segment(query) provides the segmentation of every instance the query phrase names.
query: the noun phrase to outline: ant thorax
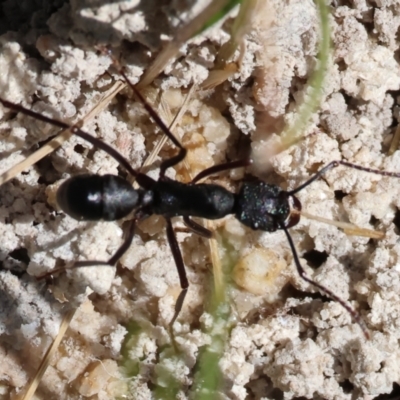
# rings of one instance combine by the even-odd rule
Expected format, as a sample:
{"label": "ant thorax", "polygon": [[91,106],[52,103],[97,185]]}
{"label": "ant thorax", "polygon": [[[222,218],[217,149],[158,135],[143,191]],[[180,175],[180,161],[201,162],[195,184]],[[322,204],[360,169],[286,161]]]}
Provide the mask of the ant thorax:
{"label": "ant thorax", "polygon": [[152,204],[149,206],[154,214],[172,217],[175,216],[188,216],[212,219],[219,219],[233,212],[234,205],[235,201],[234,194],[221,186],[212,184],[207,184],[189,185],[176,181],[165,178],[163,181],[158,181],[152,189],[153,195]]}

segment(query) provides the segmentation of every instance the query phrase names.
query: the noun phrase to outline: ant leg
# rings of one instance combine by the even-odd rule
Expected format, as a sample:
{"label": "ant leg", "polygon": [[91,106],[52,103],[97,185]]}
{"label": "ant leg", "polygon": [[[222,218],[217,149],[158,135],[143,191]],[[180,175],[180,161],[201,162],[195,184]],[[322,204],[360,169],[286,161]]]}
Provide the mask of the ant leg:
{"label": "ant leg", "polygon": [[173,317],[169,324],[169,328],[172,338],[174,338],[172,329],[173,325],[179,314],[182,308],[187,292],[189,285],[185,268],[181,252],[175,235],[173,229],[171,221],[169,218],[166,218],[166,229],[167,237],[177,269],[180,281],[181,291],[176,302],[175,307],[175,312]]}
{"label": "ant leg", "polygon": [[0,99],[0,103],[2,103],[4,107],[20,112],[33,118],[41,120],[41,121],[49,123],[63,129],[67,129],[71,127],[69,124],[60,121],[49,117],[47,117],[32,110],[26,108],[22,106],[8,101],[1,98]]}
{"label": "ant leg", "polygon": [[331,162],[324,167],[308,180],[295,189],[287,192],[289,196],[292,196],[306,187],[330,170],[330,169],[338,167],[340,165],[366,172],[380,175],[385,176],[400,178],[400,173],[395,172],[383,171],[378,170],[358,165],[345,161],[340,160],[336,160]]}
{"label": "ant leg", "polygon": [[182,218],[186,226],[191,230],[198,235],[209,239],[210,238],[212,237],[212,232],[206,228],[194,221],[188,217],[186,216]]}
{"label": "ant leg", "polygon": [[366,324],[357,311],[350,307],[346,302],[336,295],[329,289],[322,285],[314,281],[307,276],[305,271],[301,265],[296,249],[291,236],[288,230],[284,225],[285,224],[279,223],[280,227],[285,233],[289,243],[294,259],[297,270],[301,278],[305,281],[309,283],[320,290],[332,299],[342,305],[343,308],[350,314],[353,319],[360,327],[365,335],[366,339],[370,338]]}
{"label": "ant leg", "polygon": [[119,61],[111,56],[114,64],[118,71],[130,87],[150,116],[160,128],[163,132],[172,142],[178,149],[179,151],[177,155],[163,161],[160,166],[160,173],[159,177],[160,179],[164,178],[166,170],[182,161],[186,157],[187,151],[182,145],[176,137],[174,136],[166,125],[153,108],[142,95],[136,87],[129,79],[125,73],[124,68],[120,65]]}
{"label": "ant leg", "polygon": [[244,159],[242,160],[237,160],[232,162],[228,162],[216,165],[208,168],[202,171],[198,174],[196,176],[189,184],[193,184],[206,177],[220,172],[237,168],[246,167],[252,164],[252,160],[248,159]]}
{"label": "ant leg", "polygon": [[177,138],[173,135],[169,129],[163,121],[158,115],[150,104],[146,100],[141,94],[137,88],[132,84],[124,72],[123,68],[119,68],[119,71],[133,91],[135,95],[140,101],[146,110],[163,132],[172,142],[179,150],[178,154],[168,159],[163,161],[160,166],[160,173],[159,177],[160,179],[164,178],[166,170],[182,161],[186,157],[187,151],[182,145]]}
{"label": "ant leg", "polygon": [[83,131],[78,127],[74,126],[70,127],[72,133],[90,143],[96,147],[106,152],[112,157],[128,171],[133,177],[137,178],[140,174],[135,170],[131,166],[128,160],[124,157],[116,150],[104,142],[87,133]]}
{"label": "ant leg", "polygon": [[84,132],[77,125],[70,125],[59,120],[47,117],[17,104],[15,104],[0,98],[0,102],[6,107],[31,117],[58,127],[64,129],[70,129],[71,133],[90,143],[94,146],[104,151],[116,160],[120,164],[134,177],[138,180],[138,183],[144,187],[151,187],[153,180],[138,172],[132,168],[128,160],[112,147],[88,133]]}
{"label": "ant leg", "polygon": [[38,276],[37,279],[41,280],[57,273],[62,272],[66,270],[84,267],[97,266],[114,266],[119,259],[123,256],[130,246],[133,240],[136,223],[140,218],[140,214],[136,213],[134,217],[130,222],[128,230],[125,239],[121,245],[117,250],[113,256],[107,261],[89,260],[81,261],[77,261],[73,263],[70,267],[62,267],[54,269],[51,271],[42,275]]}

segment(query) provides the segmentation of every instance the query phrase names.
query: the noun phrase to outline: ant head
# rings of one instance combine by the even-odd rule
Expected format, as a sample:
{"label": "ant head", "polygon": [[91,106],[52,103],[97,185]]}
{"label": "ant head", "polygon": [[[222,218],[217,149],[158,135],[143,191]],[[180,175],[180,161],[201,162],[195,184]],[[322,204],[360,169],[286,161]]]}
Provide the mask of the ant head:
{"label": "ant head", "polygon": [[295,199],[293,204],[300,204],[296,198],[276,185],[267,184],[261,181],[245,182],[236,197],[236,201],[234,211],[236,217],[240,222],[254,230],[260,230],[274,232],[283,225],[287,227],[289,218],[289,223],[295,224],[295,219],[291,217],[291,208],[289,199]]}

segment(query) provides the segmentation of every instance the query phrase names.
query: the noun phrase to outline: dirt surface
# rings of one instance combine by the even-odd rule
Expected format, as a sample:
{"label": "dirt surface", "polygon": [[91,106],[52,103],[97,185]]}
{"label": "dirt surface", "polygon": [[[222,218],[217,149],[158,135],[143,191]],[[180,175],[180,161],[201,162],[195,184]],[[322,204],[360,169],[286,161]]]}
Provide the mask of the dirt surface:
{"label": "dirt surface", "polygon": [[[199,349],[210,341],[204,329],[210,316],[203,311],[210,292],[211,262],[207,240],[183,231],[177,233],[190,283],[189,293],[174,329],[183,357],[173,362],[163,350],[170,340],[167,329],[179,291],[179,281],[161,218],[153,217],[139,225],[133,244],[116,268],[96,267],[70,271],[47,281],[37,281],[34,277],[75,260],[108,259],[120,245],[125,222],[78,223],[59,210],[54,202],[56,190],[63,180],[78,173],[126,174],[110,156],[73,136],[60,148],[0,187],[0,355],[0,399],[16,399],[34,373],[57,332],[63,315],[72,308],[78,307],[65,339],[50,364],[37,393],[37,399],[151,399],[153,388],[163,385],[162,369],[169,371],[181,383],[180,399],[188,398]],[[307,274],[358,310],[368,326],[370,341],[341,305],[325,297],[299,277],[285,233],[251,231],[230,216],[214,224],[234,263],[231,289],[232,328],[220,366],[224,377],[220,392],[211,398],[236,399],[370,399],[393,391],[393,384],[400,381],[400,305],[400,257],[399,230],[400,180],[338,166],[298,194],[304,210],[315,215],[385,232],[382,240],[347,235],[338,228],[304,218],[290,231]],[[169,170],[169,177],[184,181],[204,168],[251,153],[257,164],[252,173],[287,190],[297,187],[330,161],[340,159],[375,169],[400,172],[400,153],[387,154],[397,125],[400,82],[399,51],[400,5],[397,0],[330,2],[331,37],[334,45],[320,106],[299,143],[274,157],[270,141],[295,119],[297,111],[307,95],[306,84],[317,62],[319,27],[318,11],[312,1],[262,2],[233,58],[240,69],[212,91],[201,86],[217,63],[222,45],[228,41],[236,10],[216,26],[182,46],[179,55],[143,93],[167,122],[181,107],[191,85],[198,85],[175,132],[189,152],[187,166]],[[110,67],[111,59],[96,49],[98,45],[112,46],[134,84],[175,31],[203,9],[205,1],[120,1],[112,3],[87,1],[43,2],[31,8],[5,0],[0,21],[0,97],[73,124],[89,112],[121,76]],[[162,135],[126,88],[83,128],[118,149],[135,168],[139,168]],[[55,127],[0,107],[0,173],[24,159],[58,131]],[[237,191],[244,173],[236,170],[212,180]],[[157,177],[159,162],[175,153],[172,145],[167,144],[148,169],[149,176]],[[131,361],[138,369],[127,378],[117,366]],[[124,338],[131,335],[134,324],[137,334],[121,355]],[[174,226],[183,227],[178,218]]]}

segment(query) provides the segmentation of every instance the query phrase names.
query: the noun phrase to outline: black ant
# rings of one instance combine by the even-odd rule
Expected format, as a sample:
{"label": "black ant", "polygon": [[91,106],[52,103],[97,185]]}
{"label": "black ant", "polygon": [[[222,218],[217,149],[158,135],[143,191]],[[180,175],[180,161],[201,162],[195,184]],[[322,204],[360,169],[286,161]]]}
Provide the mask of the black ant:
{"label": "black ant", "polygon": [[[134,211],[124,241],[112,257],[106,261],[91,260],[75,262],[70,268],[104,265],[113,266],[128,249],[132,242],[136,223],[154,214],[165,217],[167,237],[177,269],[180,281],[181,291],[175,305],[175,312],[170,324],[170,329],[181,311],[189,285],[180,249],[171,222],[171,217],[182,216],[185,224],[192,231],[208,239],[212,236],[212,232],[190,219],[196,217],[208,219],[220,219],[232,213],[240,222],[254,230],[273,232],[280,229],[284,231],[293,255],[297,270],[302,279],[311,284],[343,306],[360,326],[368,338],[368,332],[364,322],[356,311],[326,287],[314,281],[307,276],[299,260],[289,229],[298,223],[300,219],[301,204],[295,195],[330,170],[340,165],[367,172],[381,175],[400,178],[400,173],[381,171],[360,166],[344,161],[332,161],[295,189],[286,191],[275,185],[267,184],[261,181],[244,182],[238,193],[233,193],[218,184],[197,183],[202,179],[227,170],[249,166],[251,160],[240,160],[221,164],[203,170],[190,183],[182,183],[166,177],[167,169],[176,165],[185,158],[187,151],[173,135],[158,115],[128,78],[120,66],[118,70],[151,117],[177,148],[178,154],[161,162],[159,177],[157,181],[131,167],[127,159],[109,145],[81,130],[79,126],[71,125],[45,116],[0,98],[0,102],[6,107],[51,124],[63,129],[69,129],[74,134],[106,152],[124,167],[136,180],[141,188],[135,190],[128,181],[118,176],[88,174],[71,177],[61,185],[57,193],[57,200],[60,207],[65,213],[76,219],[97,221],[102,219],[108,221],[119,220]],[[66,268],[58,268],[44,275],[49,276]]]}

